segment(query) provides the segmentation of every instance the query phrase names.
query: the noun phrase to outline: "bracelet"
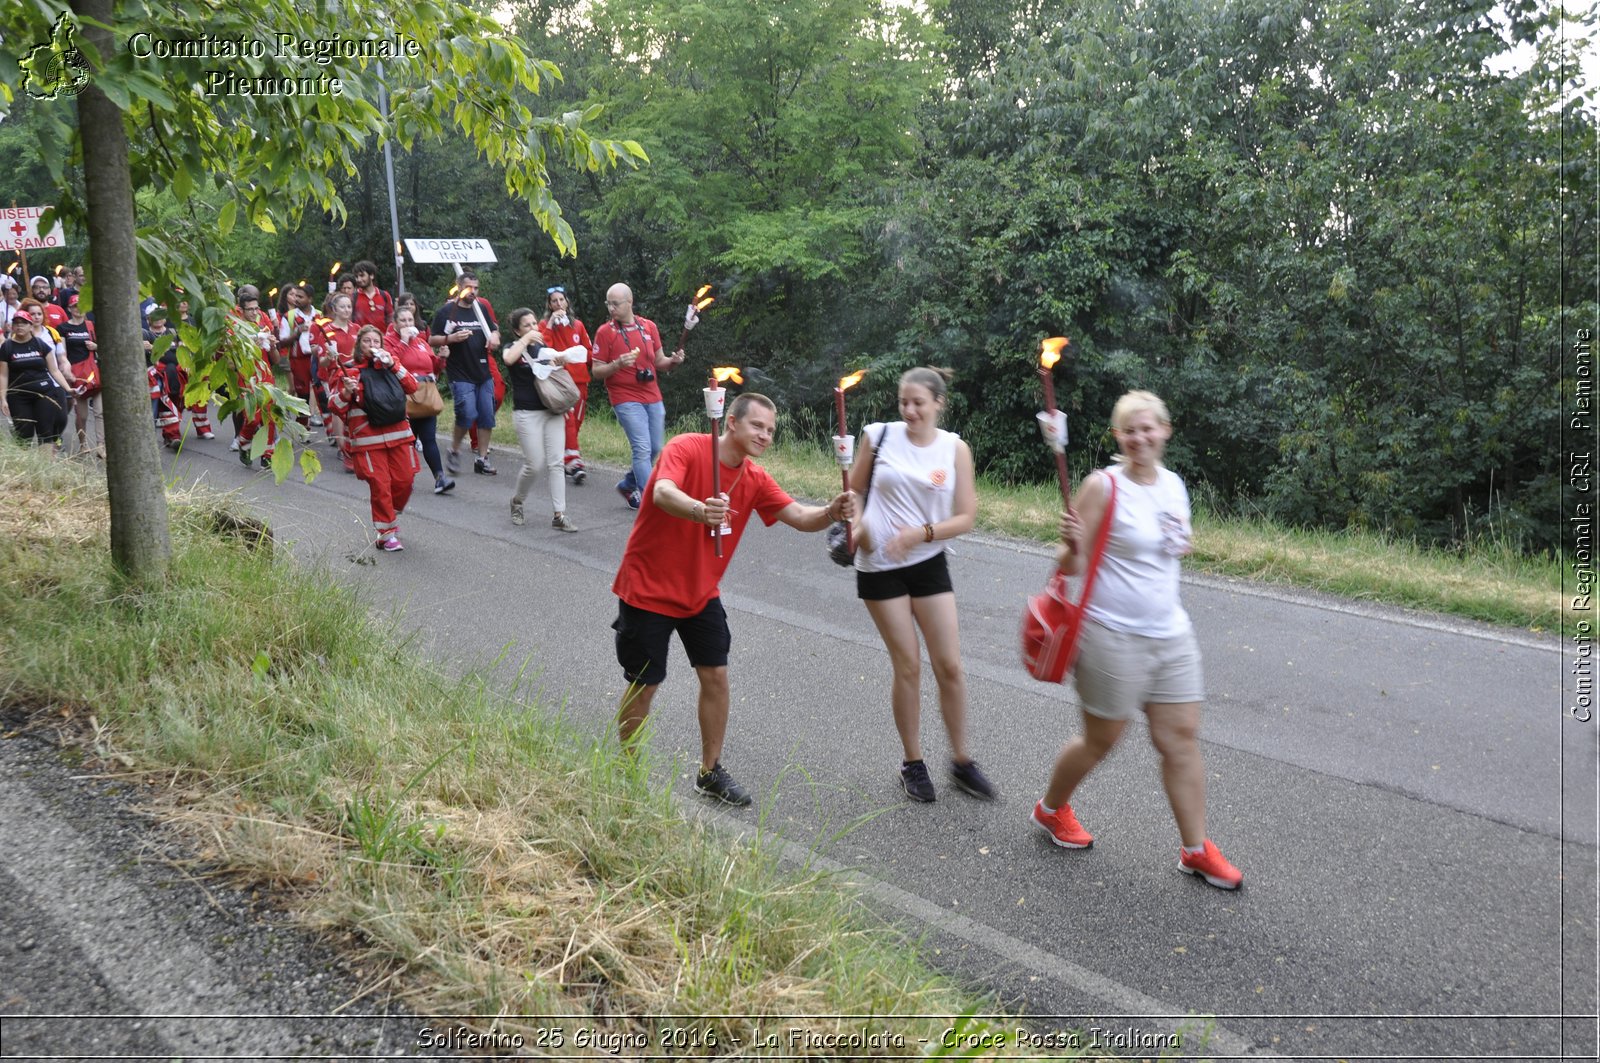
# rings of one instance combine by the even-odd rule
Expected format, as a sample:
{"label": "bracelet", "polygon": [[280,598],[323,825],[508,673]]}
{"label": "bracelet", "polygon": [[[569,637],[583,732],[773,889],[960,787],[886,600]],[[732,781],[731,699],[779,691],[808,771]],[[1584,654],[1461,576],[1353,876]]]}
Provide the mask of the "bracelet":
{"label": "bracelet", "polygon": [[697,523],[704,523],[704,514],[705,510],[704,503],[696,500],[693,504],[692,511],[693,520]]}
{"label": "bracelet", "polygon": [[825,512],[830,521],[838,521],[840,518],[834,516],[834,502],[837,500],[830,500]]}
{"label": "bracelet", "polygon": [[935,538],[934,527],[931,523],[924,523],[923,528],[925,535],[925,542],[933,542]]}

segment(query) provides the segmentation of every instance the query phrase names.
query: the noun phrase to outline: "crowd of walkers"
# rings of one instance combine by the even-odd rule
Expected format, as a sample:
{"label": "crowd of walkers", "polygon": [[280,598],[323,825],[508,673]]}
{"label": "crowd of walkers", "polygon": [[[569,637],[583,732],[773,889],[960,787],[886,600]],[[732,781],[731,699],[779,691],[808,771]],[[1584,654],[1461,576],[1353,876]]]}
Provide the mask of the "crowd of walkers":
{"label": "crowd of walkers", "polygon": [[[576,532],[565,490],[588,479],[578,443],[590,381],[601,382],[630,446],[630,465],[615,490],[636,516],[614,580],[616,656],[628,686],[617,709],[620,738],[634,744],[649,716],[677,633],[697,678],[701,760],[695,790],[736,807],[753,800],[720,762],[729,719],[728,653],[732,641],[719,585],[752,515],[810,532],[847,520],[854,530],[856,591],[888,651],[893,674],[890,713],[901,742],[900,784],[911,801],[932,803],[938,796],[921,744],[921,649],[926,645],[951,754],[949,778],[958,789],[985,801],[998,793],[971,753],[956,598],[945,546],[973,528],[977,507],[973,457],[966,443],[942,425],[949,372],[915,368],[899,380],[898,420],[864,427],[846,490],[822,506],[797,503],[756,461],[771,443],[778,419],[774,402],[754,392],[735,397],[716,443],[704,432],[664,439],[665,412],[657,376],[682,364],[683,350],[666,351],[656,323],[634,313],[632,291],[621,283],[606,291],[607,319],[591,336],[560,285],[548,288],[542,313],[523,306],[508,314],[506,337],[473,272],[461,273],[447,303],[428,318],[411,295],[382,291],[372,262],[358,262],[316,309],[304,284],[284,284],[269,308],[253,285],[239,286],[230,326],[260,347],[256,379],[268,383],[285,366],[307,430],[323,430],[345,469],[367,483],[377,548],[401,551],[400,521],[424,462],[437,495],[455,490],[467,443],[474,476],[497,477],[490,444],[507,393],[523,460],[509,502],[510,522],[521,527],[534,486],[542,477],[554,531]],[[1159,397],[1134,390],[1111,412],[1118,461],[1086,478],[1061,519],[1057,565],[1068,576],[1099,566],[1073,677],[1081,707],[1081,731],[1064,746],[1030,820],[1061,848],[1086,849],[1094,840],[1069,803],[1137,714],[1145,716],[1180,839],[1178,868],[1223,889],[1238,888],[1243,877],[1206,835],[1204,770],[1197,738],[1204,690],[1199,649],[1179,595],[1179,565],[1192,546],[1189,497],[1182,480],[1162,463],[1172,421]],[[65,284],[34,276],[25,300],[14,283],[3,288],[6,340],[0,346],[0,408],[20,438],[58,446],[68,417],[75,423],[79,453],[104,453],[93,326],[77,305],[81,276],[68,269]],[[184,405],[186,379],[169,311],[148,300],[143,307],[153,419],[167,445],[180,447],[186,412],[198,439],[216,439],[206,402]],[[265,399],[254,399],[233,417],[231,447],[245,464],[269,462],[276,442]],[[444,451],[436,430],[447,389],[455,416]]]}

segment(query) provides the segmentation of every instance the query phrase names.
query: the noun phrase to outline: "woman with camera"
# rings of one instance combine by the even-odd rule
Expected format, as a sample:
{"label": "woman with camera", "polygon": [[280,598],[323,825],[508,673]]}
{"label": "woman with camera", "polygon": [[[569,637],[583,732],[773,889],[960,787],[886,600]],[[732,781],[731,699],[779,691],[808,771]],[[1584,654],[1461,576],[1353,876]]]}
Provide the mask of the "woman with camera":
{"label": "woman with camera", "polygon": [[553,512],[552,529],[575,533],[579,528],[565,515],[565,477],[563,473],[563,445],[565,437],[565,410],[551,410],[540,391],[539,381],[565,369],[565,364],[585,358],[588,350],[576,344],[561,352],[548,346],[532,309],[519,308],[511,312],[509,323],[514,339],[501,350],[513,401],[513,425],[523,452],[523,462],[510,505],[511,522],[518,527],[525,523],[524,502],[541,466],[545,469],[548,492]]}

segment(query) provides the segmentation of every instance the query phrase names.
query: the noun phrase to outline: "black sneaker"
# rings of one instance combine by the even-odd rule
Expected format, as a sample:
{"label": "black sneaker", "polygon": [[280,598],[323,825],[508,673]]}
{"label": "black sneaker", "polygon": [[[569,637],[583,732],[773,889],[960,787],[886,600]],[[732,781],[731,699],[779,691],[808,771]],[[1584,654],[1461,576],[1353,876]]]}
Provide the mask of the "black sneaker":
{"label": "black sneaker", "polygon": [[951,761],[951,778],[956,786],[971,796],[984,800],[992,800],[998,796],[998,790],[983,773],[974,759],[963,763]]}
{"label": "black sneaker", "polygon": [[900,771],[902,787],[912,800],[924,803],[930,803],[936,801],[936,793],[924,761],[919,760],[910,762],[904,762]]}
{"label": "black sneaker", "polygon": [[493,476],[497,475],[497,470],[489,459],[485,458],[476,458],[474,462],[474,472],[481,475]]}
{"label": "black sneaker", "polygon": [[745,807],[752,804],[752,799],[749,793],[733,779],[718,761],[709,771],[703,770],[698,772],[695,784],[696,792],[734,806]]}

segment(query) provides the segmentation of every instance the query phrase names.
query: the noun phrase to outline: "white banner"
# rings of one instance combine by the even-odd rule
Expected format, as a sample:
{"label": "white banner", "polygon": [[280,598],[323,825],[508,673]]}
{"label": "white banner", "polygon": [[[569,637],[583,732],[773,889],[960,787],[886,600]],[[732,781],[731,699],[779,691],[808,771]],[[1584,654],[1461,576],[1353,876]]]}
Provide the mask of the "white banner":
{"label": "white banner", "polygon": [[64,231],[58,218],[49,232],[43,233],[39,232],[39,220],[45,212],[53,208],[49,206],[32,206],[28,207],[0,207],[0,250],[16,252],[28,250],[62,248],[65,244]]}
{"label": "white banner", "polygon": [[497,258],[487,240],[478,238],[450,239],[421,238],[403,240],[414,262],[420,264],[452,262],[461,263],[496,263]]}

